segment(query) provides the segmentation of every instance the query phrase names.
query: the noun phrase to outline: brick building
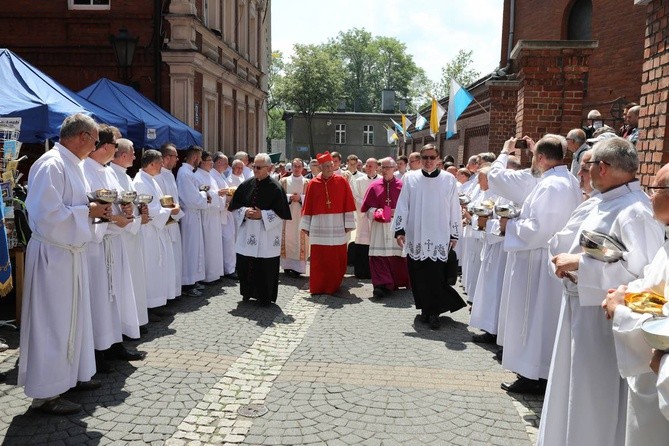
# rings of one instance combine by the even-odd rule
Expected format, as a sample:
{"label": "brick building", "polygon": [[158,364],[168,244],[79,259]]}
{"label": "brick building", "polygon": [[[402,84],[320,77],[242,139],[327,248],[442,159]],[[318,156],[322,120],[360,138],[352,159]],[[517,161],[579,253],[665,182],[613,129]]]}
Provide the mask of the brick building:
{"label": "brick building", "polygon": [[[569,129],[583,125],[589,109],[599,109],[606,124],[616,128],[622,124],[622,108],[629,102],[637,102],[642,106],[640,117],[640,137],[637,147],[642,161],[641,180],[645,184],[661,164],[669,160],[666,132],[669,81],[669,0],[559,0],[548,2],[524,0],[505,0],[502,34],[500,69],[467,87],[481,105],[473,103],[458,120],[458,135],[445,142],[443,134],[438,135],[438,144],[443,154],[451,154],[461,162],[470,155],[489,149],[498,153],[507,137],[527,135],[536,138],[547,132],[566,134]],[[432,140],[427,131],[417,132],[405,150],[410,151]],[[441,104],[447,107],[447,99]],[[429,109],[423,113],[429,117]]]}
{"label": "brick building", "polygon": [[[203,145],[210,150],[223,149],[228,154],[242,149],[254,153],[264,150],[266,143],[266,80],[271,51],[270,36],[270,0],[57,0],[24,3],[1,0],[5,28],[0,38],[0,46],[10,49],[70,89],[77,91],[103,77],[130,84],[178,118],[203,133]],[[126,72],[120,71],[109,38],[117,34],[121,28],[138,39],[131,68]]]}

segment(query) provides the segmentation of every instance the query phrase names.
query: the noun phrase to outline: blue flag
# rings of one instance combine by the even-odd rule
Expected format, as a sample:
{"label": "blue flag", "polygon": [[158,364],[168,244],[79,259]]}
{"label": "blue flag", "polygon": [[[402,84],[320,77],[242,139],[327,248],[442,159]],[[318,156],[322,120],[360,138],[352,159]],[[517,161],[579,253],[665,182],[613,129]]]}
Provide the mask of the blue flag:
{"label": "blue flag", "polygon": [[449,98],[447,114],[446,137],[450,138],[457,133],[456,121],[462,113],[474,99],[474,98],[465,88],[460,85],[452,78],[451,82]]}

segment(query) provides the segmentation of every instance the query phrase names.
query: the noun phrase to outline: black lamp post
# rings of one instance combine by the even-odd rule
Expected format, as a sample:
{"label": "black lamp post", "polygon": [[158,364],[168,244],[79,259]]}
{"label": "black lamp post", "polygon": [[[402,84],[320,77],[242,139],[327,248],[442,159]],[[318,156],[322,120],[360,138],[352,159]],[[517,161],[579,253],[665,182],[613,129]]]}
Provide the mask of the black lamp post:
{"label": "black lamp post", "polygon": [[126,84],[130,81],[131,75],[131,68],[135,50],[139,38],[130,35],[127,29],[123,28],[119,30],[118,35],[111,35],[109,40],[114,50],[122,80]]}

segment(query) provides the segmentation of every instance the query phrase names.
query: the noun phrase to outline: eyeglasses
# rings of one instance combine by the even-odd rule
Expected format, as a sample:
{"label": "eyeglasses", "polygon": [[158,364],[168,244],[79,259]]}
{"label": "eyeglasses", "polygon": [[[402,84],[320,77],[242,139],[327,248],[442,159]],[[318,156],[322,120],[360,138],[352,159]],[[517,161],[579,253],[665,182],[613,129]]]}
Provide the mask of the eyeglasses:
{"label": "eyeglasses", "polygon": [[86,131],[82,133],[84,133],[90,137],[93,140],[95,147],[99,147],[98,146],[100,143],[100,141],[95,139],[89,132]]}
{"label": "eyeglasses", "polygon": [[413,159],[409,161],[409,163],[420,162],[420,159],[416,158],[418,159]]}
{"label": "eyeglasses", "polygon": [[253,168],[255,170],[259,170],[266,167],[270,167],[268,166],[260,166],[254,165]]}
{"label": "eyeglasses", "polygon": [[602,163],[606,165],[611,166],[611,164],[610,163],[603,160],[599,160],[597,161],[592,161],[584,162],[584,164],[588,164],[599,165],[599,163]]}
{"label": "eyeglasses", "polygon": [[421,159],[424,160],[433,160],[437,159],[437,156],[435,155],[421,155]]}
{"label": "eyeglasses", "polygon": [[662,190],[669,189],[669,186],[647,186],[646,188],[650,193],[650,195],[654,195],[658,193],[658,192]]}

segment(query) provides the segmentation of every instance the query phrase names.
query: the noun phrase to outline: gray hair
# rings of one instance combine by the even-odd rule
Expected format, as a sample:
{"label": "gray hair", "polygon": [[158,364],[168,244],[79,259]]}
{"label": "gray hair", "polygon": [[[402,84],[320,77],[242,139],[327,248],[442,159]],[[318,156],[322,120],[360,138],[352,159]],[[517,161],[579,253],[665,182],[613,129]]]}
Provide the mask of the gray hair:
{"label": "gray hair", "polygon": [[385,157],[387,158],[383,158],[378,161],[379,165],[382,165],[384,161],[390,163],[390,166],[395,167],[397,166],[396,161],[391,157]]}
{"label": "gray hair", "polygon": [[596,143],[591,150],[592,156],[592,161],[601,161],[605,162],[611,167],[618,170],[629,173],[636,174],[639,166],[639,162],[638,155],[632,143],[625,139],[618,137],[614,137]]}
{"label": "gray hair", "polygon": [[558,134],[552,134],[548,133],[544,135],[544,138],[548,137],[552,137],[557,139],[560,143],[562,147],[562,157],[564,157],[564,155],[567,151],[567,141],[566,137],[563,136]]}
{"label": "gray hair", "polygon": [[510,155],[507,159],[506,169],[516,170],[520,170],[522,167],[520,159],[516,156]]}
{"label": "gray hair", "polygon": [[254,158],[254,163],[258,163],[256,162],[261,161],[266,165],[268,165],[268,166],[273,164],[271,160],[271,159],[267,153],[262,152],[257,154],[256,154]]}
{"label": "gray hair", "polygon": [[213,162],[215,163],[220,160],[224,158],[226,162],[228,162],[228,158],[223,152],[217,151],[213,156]]}
{"label": "gray hair", "polygon": [[243,166],[245,166],[244,165],[243,161],[239,160],[240,159],[236,159],[232,161],[231,167],[235,168],[234,167],[240,164]]}
{"label": "gray hair", "polygon": [[239,151],[235,153],[234,158],[238,160],[250,159],[249,158],[249,154],[243,151]]}
{"label": "gray hair", "polygon": [[484,152],[480,154],[479,153],[480,161],[488,163],[491,163],[495,161],[496,157],[495,153],[489,152]]}
{"label": "gray hair", "polygon": [[478,155],[471,155],[468,160],[467,165],[474,164],[478,164],[480,161],[480,156]]}
{"label": "gray hair", "polygon": [[132,141],[129,140],[124,138],[120,138],[115,141],[118,145],[118,149],[115,153],[114,158],[117,158],[121,156],[126,153],[128,153],[133,151],[133,145]]}
{"label": "gray hair", "polygon": [[82,113],[78,113],[67,117],[63,122],[60,131],[60,140],[64,139],[74,137],[84,132],[90,132],[98,127],[97,123],[89,116]]}
{"label": "gray hair", "polygon": [[162,159],[162,155],[160,151],[152,149],[147,149],[149,150],[144,151],[141,161],[141,167],[144,168],[146,167],[154,161]]}

